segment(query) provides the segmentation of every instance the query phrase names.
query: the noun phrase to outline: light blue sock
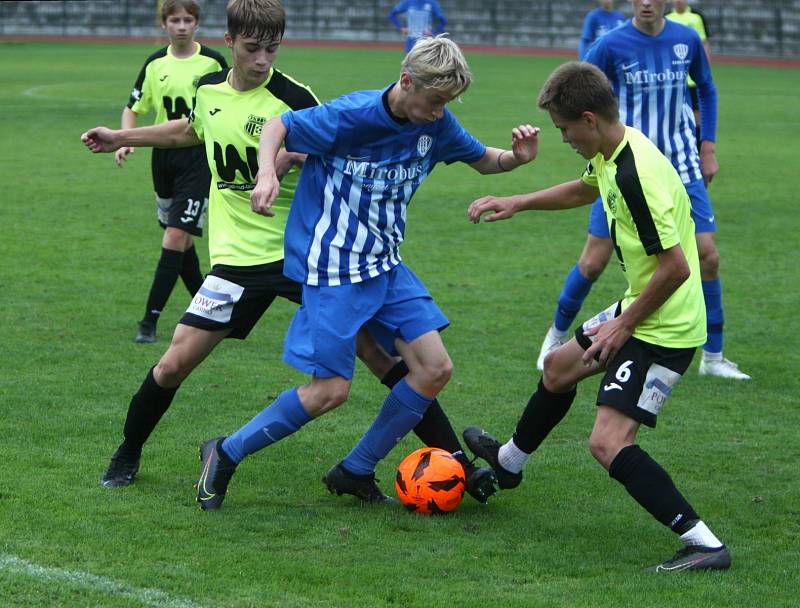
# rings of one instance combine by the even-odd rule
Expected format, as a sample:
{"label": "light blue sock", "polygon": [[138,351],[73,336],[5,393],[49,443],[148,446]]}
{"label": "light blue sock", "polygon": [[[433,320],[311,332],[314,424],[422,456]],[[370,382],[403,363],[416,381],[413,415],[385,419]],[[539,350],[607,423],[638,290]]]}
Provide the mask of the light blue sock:
{"label": "light blue sock", "polygon": [[369,475],[374,473],[377,462],[386,456],[389,452],[421,419],[433,399],[423,396],[411,388],[404,377],[395,385],[383,404],[381,410],[372,425],[342,462],[343,468],[356,475]]}
{"label": "light blue sock", "polygon": [[591,289],[593,282],[584,277],[581,273],[577,263],[567,276],[558,301],[553,323],[556,329],[562,332],[566,332],[576,317]]}
{"label": "light blue sock", "polygon": [[707,341],[702,350],[712,353],[721,353],[723,349],[723,338],[724,312],[722,302],[722,291],[720,278],[708,281],[702,281],[702,288],[705,302],[707,317]]}
{"label": "light blue sock", "polygon": [[223,451],[237,464],[241,462],[244,457],[280,440],[295,432],[312,419],[303,407],[298,395],[297,386],[280,394],[275,401],[237,431],[225,439],[222,445]]}

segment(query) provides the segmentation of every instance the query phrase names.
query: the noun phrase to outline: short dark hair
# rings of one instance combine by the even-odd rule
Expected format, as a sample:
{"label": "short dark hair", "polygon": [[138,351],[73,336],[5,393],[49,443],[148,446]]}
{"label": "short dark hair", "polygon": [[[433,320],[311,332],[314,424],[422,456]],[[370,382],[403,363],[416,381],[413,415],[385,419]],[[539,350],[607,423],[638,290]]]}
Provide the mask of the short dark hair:
{"label": "short dark hair", "polygon": [[232,38],[239,36],[248,37],[254,37],[260,40],[281,40],[285,30],[285,13],[280,0],[229,0],[227,7],[227,29]]}
{"label": "short dark hair", "polygon": [[595,66],[586,62],[567,62],[554,70],[543,85],[538,97],[537,104],[539,108],[556,114],[568,120],[574,120],[580,118],[584,112],[588,111],[613,121],[619,119],[618,101],[614,94],[611,84],[605,74]]}
{"label": "short dark hair", "polygon": [[182,9],[191,15],[199,22],[200,16],[200,8],[198,3],[194,0],[164,0],[160,8],[161,23],[165,23],[168,17]]}

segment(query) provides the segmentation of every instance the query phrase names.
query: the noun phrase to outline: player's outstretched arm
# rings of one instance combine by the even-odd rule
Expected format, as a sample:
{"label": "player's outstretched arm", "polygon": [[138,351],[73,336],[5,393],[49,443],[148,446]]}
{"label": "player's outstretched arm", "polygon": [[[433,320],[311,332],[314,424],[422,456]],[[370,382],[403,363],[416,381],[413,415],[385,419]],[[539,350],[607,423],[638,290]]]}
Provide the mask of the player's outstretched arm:
{"label": "player's outstretched arm", "polygon": [[274,117],[262,129],[259,147],[259,168],[255,186],[251,194],[251,209],[256,213],[269,217],[275,216],[271,206],[278,195],[280,186],[278,172],[276,165],[277,156],[288,132],[280,117]]}
{"label": "player's outstretched arm", "polygon": [[[469,220],[477,224],[483,215],[485,221],[490,222],[510,218],[519,211],[534,210],[556,210],[572,208],[592,203],[598,195],[598,189],[578,179],[535,192],[504,197],[487,196],[476,200],[469,206],[468,211]],[[487,212],[492,214],[484,216]]]}
{"label": "player's outstretched arm", "polygon": [[510,171],[533,160],[538,152],[538,140],[539,128],[527,124],[518,126],[512,129],[512,145],[511,150],[487,147],[484,156],[476,162],[469,165],[482,174],[492,174]]}
{"label": "player's outstretched arm", "polygon": [[81,140],[91,152],[96,153],[112,152],[123,146],[138,146],[168,148],[177,148],[198,145],[202,143],[190,125],[187,118],[170,121],[156,125],[130,129],[112,130],[105,127],[97,127],[86,132],[81,135]]}

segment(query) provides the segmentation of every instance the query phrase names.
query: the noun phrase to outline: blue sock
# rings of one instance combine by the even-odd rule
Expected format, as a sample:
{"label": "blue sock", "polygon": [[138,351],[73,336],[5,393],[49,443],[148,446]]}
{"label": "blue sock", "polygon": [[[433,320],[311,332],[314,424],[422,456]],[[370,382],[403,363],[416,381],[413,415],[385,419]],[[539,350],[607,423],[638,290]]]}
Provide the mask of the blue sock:
{"label": "blue sock", "polygon": [[345,469],[356,475],[368,475],[373,474],[378,461],[385,457],[398,441],[416,426],[433,399],[423,396],[411,388],[404,378],[395,385],[385,401],[376,419],[358,443],[342,462]]}
{"label": "blue sock", "polygon": [[593,282],[587,279],[581,274],[577,263],[567,276],[561,293],[559,297],[558,304],[555,314],[553,323],[556,329],[562,332],[566,332],[576,317],[591,289]]}
{"label": "blue sock", "polygon": [[722,291],[720,278],[709,281],[702,281],[702,288],[705,302],[707,317],[707,341],[703,348],[704,351],[715,353],[721,353],[723,349],[723,336],[724,314],[722,302]]}
{"label": "blue sock", "polygon": [[247,456],[292,434],[312,419],[303,407],[298,395],[296,386],[284,392],[277,397],[274,402],[237,431],[225,439],[222,445],[223,450],[228,457],[238,464]]}

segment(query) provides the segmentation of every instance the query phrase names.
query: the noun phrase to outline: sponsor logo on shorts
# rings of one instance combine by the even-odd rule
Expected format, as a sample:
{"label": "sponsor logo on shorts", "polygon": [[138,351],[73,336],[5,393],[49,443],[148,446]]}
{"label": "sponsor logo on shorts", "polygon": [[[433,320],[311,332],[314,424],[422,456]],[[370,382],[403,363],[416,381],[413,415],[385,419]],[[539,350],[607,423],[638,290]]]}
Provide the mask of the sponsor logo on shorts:
{"label": "sponsor logo on shorts", "polygon": [[642,392],[636,406],[655,415],[658,415],[670,394],[673,387],[681,377],[680,374],[660,365],[653,363],[648,371]]}
{"label": "sponsor logo on shorts", "polygon": [[244,290],[242,286],[236,284],[216,276],[208,276],[192,300],[187,312],[220,323],[228,323],[231,319],[233,307],[240,299]]}

